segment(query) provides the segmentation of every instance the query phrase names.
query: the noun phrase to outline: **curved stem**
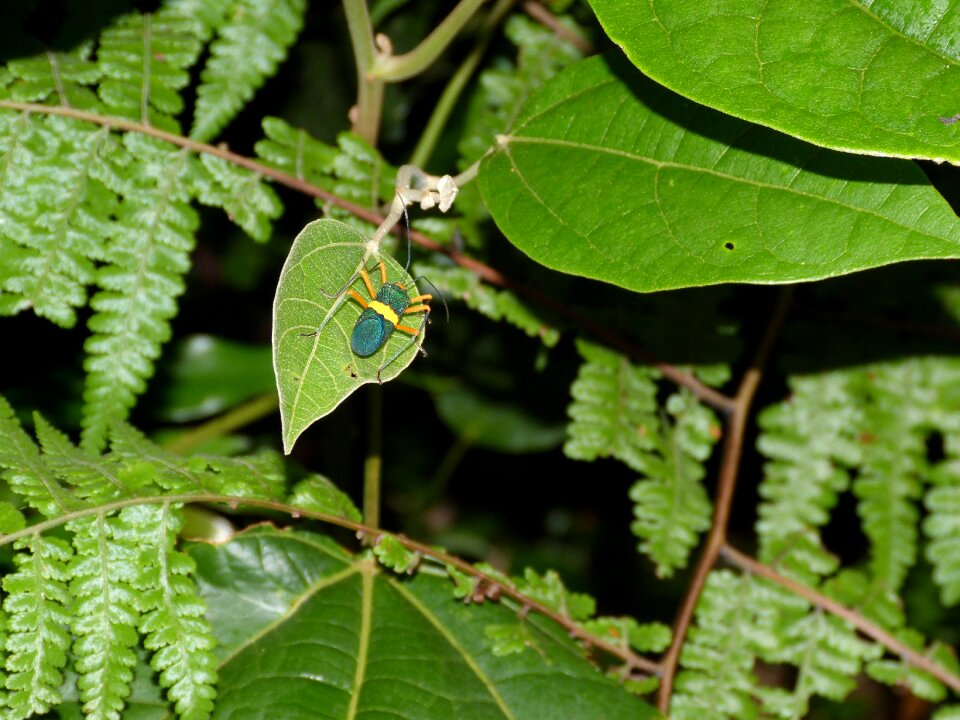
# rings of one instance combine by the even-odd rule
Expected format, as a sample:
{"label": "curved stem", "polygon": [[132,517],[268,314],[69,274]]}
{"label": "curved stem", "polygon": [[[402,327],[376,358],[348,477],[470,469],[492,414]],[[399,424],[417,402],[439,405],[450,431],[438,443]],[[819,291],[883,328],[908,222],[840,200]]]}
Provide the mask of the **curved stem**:
{"label": "curved stem", "polygon": [[524,0],[522,8],[528,15],[549,29],[556,35],[573,45],[585,55],[592,55],[596,51],[589,41],[566,26],[562,24],[554,14],[540,2],[536,0]]}
{"label": "curved stem", "polygon": [[275,413],[278,408],[278,397],[276,392],[268,392],[232,408],[223,414],[213,418],[191,429],[163,445],[164,449],[179,454],[186,454],[202,443],[226,435],[232,431]]}
{"label": "curved stem", "polygon": [[344,6],[357,74],[357,103],[351,112],[352,130],[373,146],[377,144],[384,91],[384,82],[370,77],[369,72],[375,62],[376,54],[373,38],[373,30],[366,0],[344,0]]}
{"label": "curved stem", "polygon": [[366,524],[377,528],[380,523],[380,506],[382,471],[382,447],[383,409],[382,390],[379,386],[371,387],[368,396],[368,420],[367,453],[364,463],[363,508],[363,517]]}
{"label": "curved stem", "polygon": [[498,0],[486,19],[482,30],[474,47],[450,78],[434,108],[411,156],[409,163],[423,168],[431,156],[453,110],[464,89],[474,74],[487,50],[494,31],[516,0]]}
{"label": "curved stem", "polygon": [[456,6],[438,26],[412,50],[401,55],[381,54],[377,57],[367,75],[368,79],[381,81],[396,82],[414,77],[430,66],[447,47],[479,8],[487,0],[460,0]]}
{"label": "curved stem", "polygon": [[743,377],[734,400],[725,438],[712,526],[680,610],[674,623],[673,640],[662,660],[663,672],[658,693],[658,708],[663,714],[668,714],[674,679],[681,651],[701,593],[709,573],[715,564],[726,542],[726,536],[743,446],[743,442],[750,409],[768,359],[785,317],[792,298],[792,287],[787,286],[780,291],[777,305],[754,357]]}

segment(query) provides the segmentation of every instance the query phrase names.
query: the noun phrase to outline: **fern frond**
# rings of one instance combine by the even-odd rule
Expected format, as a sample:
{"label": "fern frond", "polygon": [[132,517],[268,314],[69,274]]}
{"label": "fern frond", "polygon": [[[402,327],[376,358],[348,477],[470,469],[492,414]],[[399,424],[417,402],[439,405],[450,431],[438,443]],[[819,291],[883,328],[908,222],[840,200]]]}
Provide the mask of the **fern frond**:
{"label": "fern frond", "polygon": [[510,291],[495,289],[483,283],[477,274],[465,268],[419,264],[415,266],[415,275],[423,275],[440,290],[445,297],[462,299],[468,307],[495,321],[504,321],[523,331],[527,336],[539,338],[546,347],[554,347],[559,340],[560,334],[558,329],[550,325],[529,308]]}
{"label": "fern frond", "polygon": [[306,5],[305,0],[271,0],[265,3],[252,0],[234,0],[233,7],[209,48],[210,57],[202,73],[191,137],[204,141],[214,138],[250,99],[263,82],[275,73],[302,28]]}
{"label": "fern frond", "polygon": [[[302,130],[296,129],[278,118],[267,118],[262,122],[266,138],[255,143],[255,152],[267,164],[323,188],[336,195],[365,207],[375,207],[384,202],[392,202],[396,169],[388,164],[376,149],[359,137],[350,133],[339,133],[336,148],[318,141]],[[341,220],[363,232],[369,232],[371,225],[338,207],[328,207],[323,199],[318,199],[317,204],[330,216]]]}
{"label": "fern frond", "polygon": [[754,623],[751,607],[752,584],[749,578],[740,577],[729,571],[713,571],[709,575],[698,603],[695,618],[696,624],[690,628],[681,656],[681,670],[677,676],[669,716],[675,720],[723,720],[727,718],[750,718],[757,716],[758,704],[753,695],[757,680],[753,673],[756,656],[750,638]]}
{"label": "fern frond", "polygon": [[281,456],[272,450],[263,450],[251,455],[230,458],[217,456],[197,456],[191,459],[195,467],[203,466],[210,478],[208,483],[215,493],[235,496],[279,500],[283,499],[286,489],[286,479]]}
{"label": "fern frond", "polygon": [[577,347],[584,361],[571,388],[572,402],[567,411],[572,421],[568,426],[569,438],[564,446],[564,453],[570,458],[589,461],[602,457],[614,457],[638,472],[646,472],[649,455],[655,446],[654,436],[661,430],[657,412],[655,379],[660,376],[656,370],[634,366],[624,357],[601,346],[578,340]]}
{"label": "fern frond", "polygon": [[719,433],[719,426],[713,413],[694,399],[691,393],[684,391],[669,397],[666,408],[674,420],[661,423],[660,432],[653,434],[656,446],[647,463],[646,478],[635,483],[630,490],[630,498],[634,503],[634,513],[637,519],[631,526],[632,532],[642,539],[639,549],[655,562],[657,575],[668,578],[675,569],[684,567],[702,532],[710,528],[712,504],[702,483],[705,473],[704,462],[709,458]]}
{"label": "fern frond", "polygon": [[194,244],[194,232],[199,222],[196,211],[190,205],[186,179],[192,169],[190,154],[153,139],[131,133],[124,136],[124,145],[140,168],[135,176],[127,179],[116,189],[124,200],[118,211],[117,228],[106,258],[107,264],[98,271],[98,284],[103,290],[93,297],[90,304],[95,313],[88,323],[94,334],[86,342],[87,358],[84,365],[88,373],[84,393],[83,448],[99,450],[104,446],[110,424],[124,420],[153,370],[153,363],[170,334],[169,321],[177,312],[176,298],[184,289],[182,277],[189,267],[189,254]]}
{"label": "fern frond", "polygon": [[[929,674],[899,660],[884,659],[871,662],[867,667],[867,673],[876,680],[892,686],[905,686],[916,696],[931,702],[939,702],[945,699],[948,692],[941,682]],[[934,643],[928,650],[924,650],[924,639],[919,632],[909,629],[902,629],[897,632],[897,637],[908,646],[925,654],[939,665],[948,669],[956,675],[960,670],[956,657],[949,647],[941,643]]]}
{"label": "fern frond", "polygon": [[183,110],[183,101],[179,93],[189,82],[189,68],[195,63],[202,48],[196,22],[188,17],[161,12],[156,14],[131,13],[120,17],[101,34],[97,57],[104,78],[98,89],[107,113],[173,132],[179,132],[179,124],[174,118]]}
{"label": "fern frond", "polygon": [[82,499],[88,504],[98,504],[125,497],[131,497],[150,482],[149,478],[127,472],[115,456],[105,456],[89,453],[75,447],[65,435],[51,425],[40,414],[34,413],[35,432],[43,453],[44,461],[64,482],[72,486],[74,495]]}
{"label": "fern frond", "polygon": [[901,588],[908,570],[916,561],[919,513],[915,503],[921,493],[920,477],[925,476],[927,468],[926,445],[931,400],[928,364],[922,358],[878,366],[862,376],[865,395],[869,404],[862,428],[865,439],[860,476],[853,486],[864,531],[871,543],[870,569],[886,592],[894,594]]}
{"label": "fern frond", "polygon": [[86,304],[88,286],[95,277],[94,261],[104,257],[115,201],[109,190],[88,176],[100,161],[101,150],[108,141],[108,132],[65,118],[36,116],[3,112],[0,116],[0,153],[3,157],[3,169],[0,173],[0,288],[0,313],[11,314],[28,308],[64,327],[75,324],[75,308]]}
{"label": "fern frond", "polygon": [[52,517],[62,515],[79,504],[70,491],[62,485],[55,473],[44,461],[36,445],[23,429],[6,399],[0,396],[0,466],[3,470],[2,477],[12,491],[45,516]]}
{"label": "fern frond", "polygon": [[272,188],[265,184],[260,176],[248,170],[236,166],[214,156],[204,155],[199,159],[207,172],[201,183],[194,177],[198,200],[204,204],[223,208],[229,218],[244,230],[250,237],[262,242],[269,240],[272,229],[271,221],[281,215],[283,207]]}
{"label": "fern frond", "polygon": [[172,15],[192,19],[198,24],[195,32],[200,40],[206,43],[212,36],[215,29],[221,25],[234,0],[166,0],[163,4],[163,9]]}
{"label": "fern frond", "polygon": [[928,514],[923,523],[923,530],[930,541],[926,547],[926,557],[933,567],[934,580],[940,588],[941,600],[946,606],[955,605],[960,599],[960,463],[955,459],[948,459],[933,469],[930,476],[934,486],[927,492],[924,501]]}
{"label": "fern frond", "polygon": [[775,656],[782,662],[789,661],[797,666],[798,674],[786,705],[791,708],[791,716],[799,718],[805,716],[811,697],[816,694],[830,699],[841,700],[856,686],[857,678],[866,662],[877,658],[883,653],[880,647],[859,638],[854,630],[841,620],[818,609],[814,609],[784,624],[782,639],[783,645]]}
{"label": "fern frond", "polygon": [[3,588],[7,595],[2,605],[8,616],[7,656],[5,666],[8,672],[6,679],[8,718],[26,718],[33,714],[42,714],[61,702],[59,689],[63,681],[62,670],[66,663],[66,653],[70,644],[67,582],[69,575],[67,566],[73,554],[69,545],[61,539],[35,535],[15,543],[15,549],[22,551],[13,556],[18,570],[3,577]]}
{"label": "fern frond", "polygon": [[101,78],[101,72],[97,64],[90,59],[93,47],[91,43],[85,43],[71,52],[47,52],[41,55],[13,60],[7,65],[8,73],[2,95],[21,102],[50,103],[86,110],[96,108],[99,103],[96,95],[89,88]]}
{"label": "fern frond", "polygon": [[820,578],[836,569],[836,559],[823,547],[819,530],[828,522],[839,495],[849,487],[849,468],[859,463],[862,455],[857,428],[862,426],[862,412],[848,371],[790,378],[791,394],[787,401],[767,409],[759,417],[761,433],[757,443],[759,449],[768,460],[759,492],[761,499],[756,526],[759,540],[759,559],[802,582],[816,586]]}
{"label": "fern frond", "polygon": [[200,720],[208,717],[212,711],[216,678],[216,659],[212,651],[215,643],[210,625],[204,617],[206,606],[189,575],[195,570],[191,557],[173,547],[182,522],[179,512],[165,504],[160,506],[137,506],[124,509],[120,514],[131,534],[129,538],[139,547],[138,572],[132,584],[142,593],[140,630],[144,637],[144,646],[153,653],[151,665],[159,674],[160,683],[182,717]]}
{"label": "fern frond", "polygon": [[[334,159],[331,172],[319,179],[318,184],[334,194],[365,207],[375,207],[384,202],[392,202],[395,189],[396,168],[389,165],[378,151],[359,136],[344,132],[337,136],[338,152]],[[328,216],[338,219],[368,235],[371,230],[371,224],[338,207],[328,207]],[[318,206],[323,204],[318,199]]]}
{"label": "fern frond", "polygon": [[131,475],[144,477],[169,493],[175,494],[188,493],[215,493],[216,491],[203,467],[197,467],[194,460],[164,450],[153,443],[137,430],[126,423],[118,422],[110,427],[110,444],[113,455],[123,459],[126,472]]}
{"label": "fern frond", "polygon": [[719,434],[719,426],[713,414],[687,393],[674,394],[667,402],[667,412],[675,418],[671,422],[657,413],[655,370],[633,366],[625,357],[601,347],[578,340],[578,349],[585,360],[571,388],[573,402],[567,411],[572,420],[568,427],[569,438],[563,449],[569,458],[590,460],[605,456],[615,457],[645,476],[631,488],[630,497],[635,502],[633,532],[643,540],[639,548],[656,563],[658,576],[668,576],[685,564],[700,534],[709,528],[712,506],[701,481],[705,474],[703,464],[710,454]]}
{"label": "fern frond", "polygon": [[317,140],[301,129],[295,128],[279,118],[267,117],[261,122],[266,138],[255,143],[255,154],[267,164],[302,180],[317,185],[334,170],[334,162],[338,153],[338,149]]}
{"label": "fern frond", "polygon": [[137,593],[131,583],[137,575],[138,548],[129,539],[129,533],[124,527],[118,534],[114,529],[123,522],[120,518],[99,515],[72,522],[67,527],[73,534],[73,545],[77,551],[70,568],[70,590],[73,600],[74,666],[79,676],[77,683],[86,716],[106,720],[118,720],[130,689],[136,657],[134,650],[138,640],[136,628],[140,615],[137,609]]}

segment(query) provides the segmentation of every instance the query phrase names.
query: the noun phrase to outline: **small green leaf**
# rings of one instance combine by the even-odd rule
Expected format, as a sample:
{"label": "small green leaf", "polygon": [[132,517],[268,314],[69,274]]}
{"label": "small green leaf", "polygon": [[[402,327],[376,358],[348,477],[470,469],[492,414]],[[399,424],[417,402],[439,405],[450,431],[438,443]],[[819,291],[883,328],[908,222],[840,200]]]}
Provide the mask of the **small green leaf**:
{"label": "small green leaf", "polygon": [[293,489],[288,502],[292,505],[308,510],[317,511],[342,517],[359,522],[362,518],[361,514],[347,495],[338,488],[328,478],[318,475],[314,475],[299,482]]}
{"label": "small green leaf", "polygon": [[669,646],[672,638],[672,633],[669,627],[657,622],[641,624],[631,617],[600,617],[583,623],[584,629],[610,643],[622,646],[628,646],[639,652],[661,652]]}
{"label": "small green leaf", "polygon": [[542,576],[529,567],[524,570],[524,577],[516,583],[517,590],[553,609],[565,616],[577,620],[583,620],[596,613],[596,602],[591,596],[581,593],[570,592],[564,585],[557,571],[549,570]]}
{"label": "small green leaf", "polygon": [[377,540],[373,550],[380,563],[398,573],[413,573],[420,561],[420,554],[407,548],[392,536],[384,535]]}
{"label": "small green leaf", "polygon": [[492,641],[492,648],[493,654],[499,657],[521,653],[529,647],[535,647],[535,641],[523,622],[512,623],[492,624],[487,626],[484,631],[485,636]]}
{"label": "small green leaf", "polygon": [[627,63],[608,55],[587,59],[563,71],[527,100],[509,134],[500,137],[496,150],[484,159],[477,181],[493,217],[511,242],[538,262],[557,270],[605,281],[640,292],[733,282],[780,283],[821,279],[906,260],[960,257],[960,221],[913,162],[861,157],[824,150],[699,106],[649,81]]}
{"label": "small green leaf", "polygon": [[960,160],[960,127],[942,121],[960,112],[960,67],[957,42],[960,20],[954,2],[848,2],[844,0],[737,0],[709,3],[676,0],[589,0],[606,32],[645,74],[689,98],[731,114],[831,148],[902,157]]}
{"label": "small green leaf", "polygon": [[[402,282],[412,297],[417,294],[414,284],[404,270],[393,258],[372,252],[363,236],[342,222],[324,219],[308,224],[295,240],[281,274],[274,305],[273,350],[274,368],[279,392],[284,450],[289,454],[297,438],[312,423],[328,414],[361,385],[392,380],[412,362],[423,339],[423,328],[417,337],[395,331],[383,347],[367,358],[360,358],[351,351],[350,336],[362,308],[345,293],[348,285],[365,297],[369,294],[357,273],[364,267],[374,269],[377,261],[382,260],[386,266],[388,282]],[[370,276],[376,291],[380,284],[379,272]],[[412,327],[417,327],[422,316],[410,315]]]}

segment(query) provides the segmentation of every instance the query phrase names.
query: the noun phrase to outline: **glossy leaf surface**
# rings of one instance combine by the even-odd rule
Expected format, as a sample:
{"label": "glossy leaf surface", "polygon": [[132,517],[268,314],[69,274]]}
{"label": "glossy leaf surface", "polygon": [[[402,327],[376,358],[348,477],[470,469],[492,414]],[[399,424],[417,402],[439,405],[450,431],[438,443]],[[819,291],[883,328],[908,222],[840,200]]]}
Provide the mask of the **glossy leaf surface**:
{"label": "glossy leaf surface", "polygon": [[709,3],[674,0],[589,0],[606,31],[640,69],[660,83],[696,101],[750,121],[772,127],[825,147],[894,156],[960,161],[960,126],[945,122],[960,112],[960,15],[956,1],[922,2],[895,0],[725,0]]}
{"label": "glossy leaf surface", "polygon": [[632,290],[648,291],[731,282],[779,283],[821,279],[910,259],[960,257],[960,221],[915,164],[906,161],[862,157],[825,150],[699,106],[648,80],[622,59],[608,56],[588,59],[561,73],[527,101],[509,135],[501,136],[498,149],[484,160],[479,178],[480,188],[498,225],[515,245],[539,262],[554,269],[610,282]]}
{"label": "glossy leaf surface", "polygon": [[214,717],[305,719],[390,716],[399,720],[519,720],[569,717],[584,720],[657,717],[656,713],[588,663],[564,631],[540,617],[528,616],[523,624],[538,647],[503,657],[497,656],[483,628],[498,623],[517,624],[517,613],[499,602],[470,606],[454,598],[451,581],[422,573],[400,580],[385,572],[372,560],[351,556],[323,536],[261,528],[242,534],[226,545],[194,545],[191,551],[220,645],[220,698]]}

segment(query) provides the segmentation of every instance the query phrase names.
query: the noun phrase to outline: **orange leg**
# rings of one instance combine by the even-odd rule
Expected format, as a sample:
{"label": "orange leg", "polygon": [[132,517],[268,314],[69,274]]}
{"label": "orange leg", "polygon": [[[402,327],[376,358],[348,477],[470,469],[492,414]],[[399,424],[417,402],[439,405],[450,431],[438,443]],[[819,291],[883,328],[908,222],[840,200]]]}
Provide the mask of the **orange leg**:
{"label": "orange leg", "polygon": [[427,312],[431,309],[426,305],[418,305],[416,306],[411,306],[404,310],[403,314],[412,314],[422,312]]}
{"label": "orange leg", "polygon": [[[387,275],[385,266],[384,261],[381,260],[379,264],[380,273],[381,277],[381,285],[387,284]],[[374,294],[371,287],[371,295],[375,295]]]}
{"label": "orange leg", "polygon": [[409,334],[415,336],[419,334],[420,330],[419,328],[415,328],[403,325],[398,324],[394,326],[395,330],[401,331]]}
{"label": "orange leg", "polygon": [[433,296],[430,294],[424,294],[411,298],[410,299],[410,303],[413,304],[426,302],[432,300]]}
{"label": "orange leg", "polygon": [[[365,270],[361,268],[360,273],[363,281],[368,291],[371,298],[376,298],[376,293],[370,280],[369,276]],[[351,290],[350,292],[356,297],[356,294]],[[366,303],[363,303],[363,306],[366,307]]]}
{"label": "orange leg", "polygon": [[366,309],[368,306],[368,302],[358,293],[352,289],[349,289],[348,292],[352,298],[360,304],[362,308]]}

